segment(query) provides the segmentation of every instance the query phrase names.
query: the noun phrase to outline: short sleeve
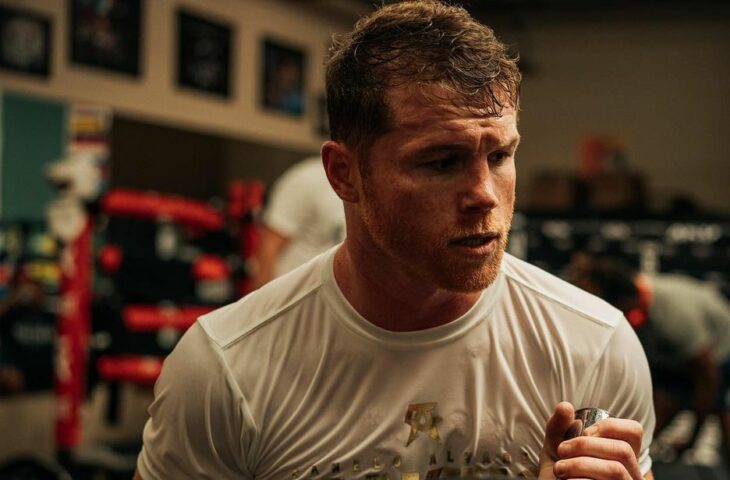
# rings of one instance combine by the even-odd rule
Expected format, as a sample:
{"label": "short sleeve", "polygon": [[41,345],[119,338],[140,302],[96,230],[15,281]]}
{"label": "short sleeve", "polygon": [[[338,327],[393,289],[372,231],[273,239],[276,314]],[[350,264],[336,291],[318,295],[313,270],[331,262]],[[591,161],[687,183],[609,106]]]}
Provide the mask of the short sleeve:
{"label": "short sleeve", "polygon": [[644,433],[639,459],[642,474],[646,475],[651,470],[652,462],[649,452],[649,448],[652,442],[655,423],[655,417],[651,377],[644,351],[635,333],[631,328],[627,320],[621,318],[590,376],[584,380],[583,387],[584,393],[581,407],[597,407],[607,410],[615,417],[635,420],[642,425]]}
{"label": "short sleeve", "polygon": [[200,325],[196,323],[183,337],[165,361],[162,372],[155,386],[155,398],[148,410],[150,415],[143,432],[143,448],[139,456],[137,469],[144,480],[173,479],[227,479],[254,478],[247,466],[247,454],[250,447],[251,433],[247,427],[246,407],[243,397],[230,376],[230,371],[224,363],[218,346],[211,341]]}
{"label": "short sleeve", "polygon": [[703,304],[703,313],[705,317],[705,324],[711,325],[712,330],[718,332],[727,329],[727,326],[730,321],[730,302],[715,288],[707,286],[705,289],[705,298]]}
{"label": "short sleeve", "polygon": [[706,297],[706,291],[695,289],[688,290],[692,296],[687,299],[676,297],[665,300],[667,307],[652,321],[658,324],[656,327],[657,333],[672,349],[678,360],[686,361],[697,355],[712,345],[712,336],[703,316],[707,310]]}
{"label": "short sleeve", "polygon": [[277,180],[272,188],[268,204],[265,210],[263,220],[268,227],[287,237],[293,237],[300,231],[303,224],[310,221],[311,212],[315,210],[314,203],[316,196],[311,193],[311,188],[319,188],[319,183],[313,181],[313,177],[319,176],[320,172],[315,169],[323,169],[322,163],[311,160],[306,160],[288,170]]}

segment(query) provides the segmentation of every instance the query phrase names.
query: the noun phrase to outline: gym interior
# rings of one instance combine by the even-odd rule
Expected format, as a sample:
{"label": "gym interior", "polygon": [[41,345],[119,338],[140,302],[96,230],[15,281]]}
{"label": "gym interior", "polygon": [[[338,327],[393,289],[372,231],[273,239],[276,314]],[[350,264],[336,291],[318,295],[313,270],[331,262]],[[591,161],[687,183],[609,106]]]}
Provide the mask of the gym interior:
{"label": "gym interior", "polygon": [[[0,0],[0,468],[17,469],[1,478],[113,479],[133,477],[153,387],[165,357],[199,316],[250,293],[261,216],[273,185],[290,166],[317,154],[328,133],[323,66],[333,34],[345,32],[377,2],[366,0],[134,0],[110,2],[75,0]],[[721,2],[668,0],[490,0],[460,2],[518,54],[523,77],[519,126],[522,139],[517,161],[517,204],[507,252],[568,280],[578,253],[621,258],[642,274],[678,273],[709,284],[730,300],[730,135],[730,8]],[[691,448],[676,449],[695,427],[695,413],[684,408],[656,438],[652,450],[656,479],[730,478],[723,459],[719,421],[713,414],[704,419]]]}

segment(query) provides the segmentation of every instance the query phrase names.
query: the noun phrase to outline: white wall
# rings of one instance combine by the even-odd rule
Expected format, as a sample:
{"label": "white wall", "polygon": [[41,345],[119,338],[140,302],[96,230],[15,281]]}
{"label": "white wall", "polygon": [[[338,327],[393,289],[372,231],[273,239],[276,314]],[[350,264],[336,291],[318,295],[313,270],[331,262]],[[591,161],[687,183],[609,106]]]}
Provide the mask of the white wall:
{"label": "white wall", "polygon": [[583,21],[547,21],[537,18],[527,19],[523,33],[504,32],[519,43],[523,56],[538,69],[535,74],[526,76],[523,85],[521,127],[523,142],[518,157],[520,175],[519,188],[524,198],[532,176],[539,170],[553,168],[566,170],[578,168],[578,140],[587,133],[615,135],[624,140],[630,164],[647,175],[654,202],[660,203],[674,193],[689,192],[707,206],[730,212],[730,82],[730,24],[724,16],[717,19],[587,19]]}
{"label": "white wall", "polygon": [[[137,78],[71,63],[69,59],[67,2],[59,0],[0,0],[1,4],[16,6],[52,17],[53,40],[52,71],[49,79],[45,80],[0,70],[0,84],[2,88],[67,100],[96,102],[110,105],[119,111],[139,118],[196,130],[266,143],[306,149],[318,149],[321,139],[315,130],[315,114],[314,95],[323,92],[323,61],[332,31],[349,27],[316,16],[293,4],[275,0],[145,0],[143,15],[143,43],[141,49],[141,75]],[[176,12],[179,7],[184,7],[235,26],[232,57],[232,98],[226,100],[176,86]],[[307,88],[309,95],[305,116],[298,118],[263,110],[260,106],[261,58],[261,42],[268,37],[298,46],[307,52]]]}

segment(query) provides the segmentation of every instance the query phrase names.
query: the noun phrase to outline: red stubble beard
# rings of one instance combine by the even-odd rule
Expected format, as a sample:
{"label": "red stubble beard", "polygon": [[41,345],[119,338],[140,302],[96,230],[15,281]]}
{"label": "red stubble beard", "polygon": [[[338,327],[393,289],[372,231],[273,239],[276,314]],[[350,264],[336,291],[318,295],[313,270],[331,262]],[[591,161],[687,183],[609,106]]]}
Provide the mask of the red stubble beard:
{"label": "red stubble beard", "polygon": [[[384,253],[388,260],[407,272],[414,278],[422,279],[424,286],[428,284],[445,290],[464,293],[481,291],[493,283],[498,275],[506,246],[513,213],[511,206],[505,219],[501,222],[485,217],[478,222],[467,225],[462,224],[452,228],[438,231],[439,224],[430,223],[428,218],[415,218],[380,201],[374,191],[368,193],[363,208],[363,224],[374,246]],[[498,232],[499,236],[494,240],[496,244],[491,253],[477,258],[460,255],[457,248],[450,244],[455,239],[486,232]]]}

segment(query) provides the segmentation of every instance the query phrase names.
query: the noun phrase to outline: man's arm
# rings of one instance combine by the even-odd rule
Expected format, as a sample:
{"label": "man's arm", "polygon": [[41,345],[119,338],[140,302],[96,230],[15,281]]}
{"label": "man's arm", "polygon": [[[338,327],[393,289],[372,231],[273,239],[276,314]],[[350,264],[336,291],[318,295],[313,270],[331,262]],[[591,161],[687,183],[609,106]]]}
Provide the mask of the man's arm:
{"label": "man's arm", "polygon": [[150,416],[143,432],[143,446],[137,461],[137,476],[148,480],[166,478],[182,479],[207,478],[253,478],[248,469],[246,454],[252,428],[241,392],[230,383],[229,371],[218,345],[208,336],[201,323],[197,322],[183,336],[173,351],[166,359],[160,375],[155,385],[155,398],[148,410]]}
{"label": "man's arm", "polygon": [[257,264],[251,283],[252,289],[257,289],[275,277],[277,262],[283,249],[297,234],[311,218],[312,212],[316,210],[316,197],[310,189],[317,186],[319,182],[313,182],[313,176],[318,177],[324,173],[319,158],[315,165],[308,160],[289,168],[272,186],[268,203],[263,213],[261,233],[256,259]]}
{"label": "man's arm", "polygon": [[698,436],[705,419],[712,413],[715,408],[720,388],[720,380],[718,367],[710,350],[705,349],[690,360],[690,368],[693,373],[692,378],[693,383],[692,400],[692,406],[695,412],[697,418],[692,432],[688,440],[681,445],[676,446],[679,453],[693,446]]}
{"label": "man's arm", "polygon": [[256,256],[256,261],[255,270],[251,283],[252,289],[256,289],[262,286],[274,278],[277,262],[283,249],[289,242],[289,237],[265,225],[262,225],[258,249]]}

